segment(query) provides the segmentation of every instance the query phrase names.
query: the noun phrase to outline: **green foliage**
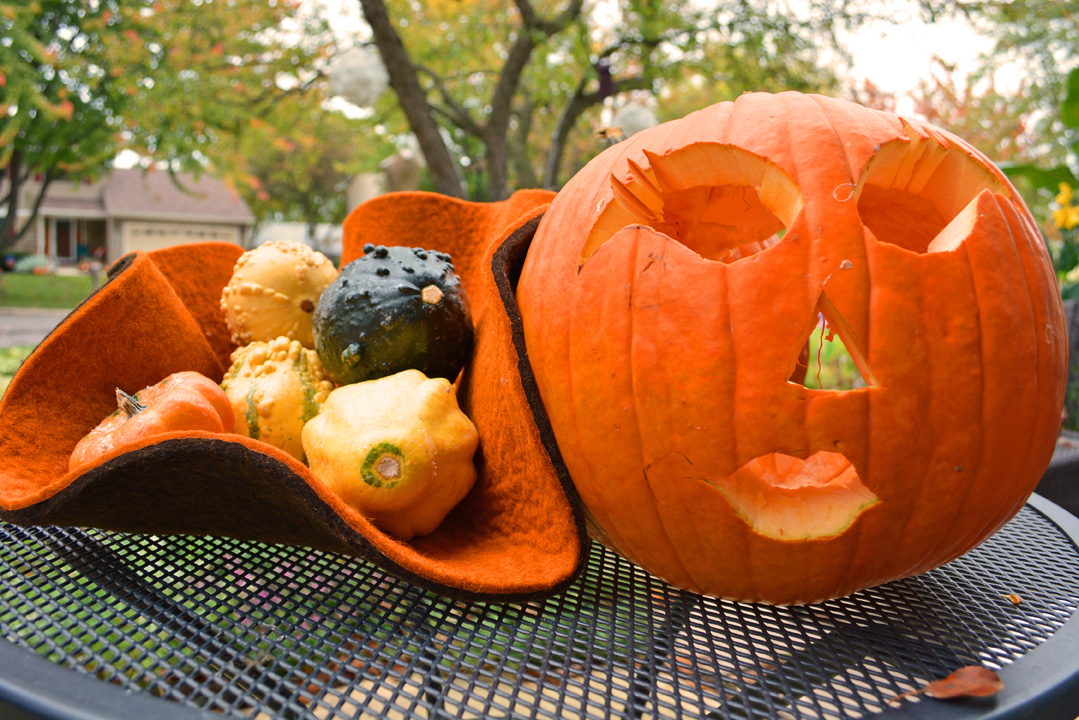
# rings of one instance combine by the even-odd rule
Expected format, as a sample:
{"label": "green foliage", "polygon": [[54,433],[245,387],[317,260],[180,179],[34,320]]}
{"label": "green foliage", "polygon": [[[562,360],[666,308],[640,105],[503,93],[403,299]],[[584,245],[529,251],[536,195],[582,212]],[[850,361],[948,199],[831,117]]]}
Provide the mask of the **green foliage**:
{"label": "green foliage", "polygon": [[836,332],[822,320],[807,340],[808,355],[806,376],[804,382],[805,387],[812,389],[843,390],[865,387],[865,382],[853,359]]}
{"label": "green foliage", "polygon": [[1069,74],[1066,86],[1065,96],[1061,106],[1061,119],[1064,126],[1073,129],[1079,129],[1079,72],[1074,71]]}
{"label": "green foliage", "polygon": [[[22,199],[19,188],[32,174],[41,174],[44,188],[61,176],[77,180],[96,178],[120,148],[119,119],[129,100],[119,89],[121,66],[113,64],[112,28],[120,5],[116,0],[105,0],[92,4],[62,0],[38,0],[30,3],[0,1],[0,89],[0,169],[8,168],[8,181],[0,190],[0,210],[4,210],[0,230],[0,250],[16,240],[16,213]],[[34,204],[41,197],[28,199]]]}
{"label": "green foliage", "polygon": [[13,347],[0,348],[0,398],[3,395],[15,374],[18,370],[22,363],[29,355],[33,348],[32,346],[17,346]]}
{"label": "green foliage", "polygon": [[1068,123],[1059,112],[1061,98],[1068,94],[1068,82],[1079,82],[1069,74],[1079,57],[1079,33],[1076,25],[1077,11],[1075,2],[1058,0],[1010,0],[1006,2],[956,2],[952,0],[917,0],[930,21],[943,16],[964,16],[982,35],[995,39],[995,45],[991,53],[982,59],[985,69],[990,72],[1005,65],[1013,65],[1021,70],[1032,105],[1037,111],[1030,114],[1031,134],[1039,140],[1039,155],[1044,165],[1065,163],[1071,141],[1066,133],[1060,132]]}
{"label": "green foliage", "polygon": [[392,154],[395,148],[389,138],[376,132],[370,120],[349,119],[339,112],[331,111],[303,96],[289,96],[276,105],[272,121],[253,120],[239,138],[238,156],[244,159],[245,180],[241,185],[243,195],[257,217],[306,222],[310,225],[342,222],[347,212],[347,188],[356,173],[377,170],[377,161]]}
{"label": "green foliage", "polygon": [[[308,17],[297,0],[99,0],[89,3],[78,0],[0,0],[0,125],[0,169],[7,169],[12,182],[0,191],[0,250],[16,239],[16,213],[21,202],[36,203],[55,179],[92,179],[105,171],[121,148],[131,149],[152,162],[163,163],[170,171],[211,169],[236,186],[244,180],[242,158],[230,153],[238,144],[221,141],[236,137],[254,118],[269,115],[282,95],[306,93],[317,80],[330,48],[325,23]],[[44,181],[36,198],[23,198],[22,186],[35,175]]]}
{"label": "green foliage", "polygon": [[49,308],[64,309],[73,308],[92,292],[92,282],[90,276],[80,275],[57,275],[49,274],[41,275],[17,273],[2,273],[0,277],[0,307],[31,308]]}
{"label": "green foliage", "polygon": [[[1061,288],[1062,297],[1066,299],[1079,299],[1079,208],[1073,193],[1079,187],[1079,181],[1074,170],[1065,163],[1049,168],[1044,168],[1032,163],[1002,164],[1002,170],[1012,179],[1025,185],[1043,197],[1053,196],[1052,224],[1058,236],[1048,238],[1047,242]],[[1063,125],[1067,126],[1076,121],[1073,117],[1079,107],[1079,67],[1070,73],[1064,87],[1068,90],[1060,104]],[[1075,141],[1071,147],[1073,158],[1079,155],[1079,141]]]}

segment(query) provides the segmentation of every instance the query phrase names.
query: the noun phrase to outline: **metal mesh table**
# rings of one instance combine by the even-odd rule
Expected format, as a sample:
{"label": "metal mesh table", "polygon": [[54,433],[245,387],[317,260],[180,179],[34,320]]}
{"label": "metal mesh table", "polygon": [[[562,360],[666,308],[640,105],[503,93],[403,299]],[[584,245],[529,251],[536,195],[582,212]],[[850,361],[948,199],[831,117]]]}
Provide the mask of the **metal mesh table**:
{"label": "metal mesh table", "polygon": [[[691,717],[724,718],[999,717],[1075,718],[1079,710],[1079,520],[1036,495],[1012,522],[975,551],[933,572],[824,604],[786,608],[725,602],[674,589],[597,545],[582,576],[567,592],[543,601],[521,604],[466,603],[437,596],[388,575],[364,561],[305,549],[212,538],[137,536],[91,530],[0,526],[0,615],[6,642],[0,642],[0,699],[38,714],[64,718],[314,718]],[[891,698],[972,663],[999,670],[1006,689],[994,698],[947,703],[919,697],[891,704]]]}

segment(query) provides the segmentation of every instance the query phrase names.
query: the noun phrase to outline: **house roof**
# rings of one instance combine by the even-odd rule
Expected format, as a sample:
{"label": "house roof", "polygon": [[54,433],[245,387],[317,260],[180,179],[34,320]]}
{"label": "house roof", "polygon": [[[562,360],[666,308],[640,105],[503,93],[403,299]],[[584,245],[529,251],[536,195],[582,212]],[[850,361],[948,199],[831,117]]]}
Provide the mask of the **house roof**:
{"label": "house roof", "polygon": [[103,184],[102,198],[105,211],[110,217],[164,220],[207,221],[249,225],[255,221],[254,215],[237,192],[218,179],[206,174],[178,173],[179,188],[168,173],[160,170],[114,169]]}

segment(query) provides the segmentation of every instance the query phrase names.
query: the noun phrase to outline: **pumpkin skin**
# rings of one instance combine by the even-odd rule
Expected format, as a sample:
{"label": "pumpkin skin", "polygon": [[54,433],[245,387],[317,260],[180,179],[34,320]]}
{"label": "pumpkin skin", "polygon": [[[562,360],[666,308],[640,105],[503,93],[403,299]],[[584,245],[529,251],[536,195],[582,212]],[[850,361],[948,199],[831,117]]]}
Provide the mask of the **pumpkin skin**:
{"label": "pumpkin skin", "polygon": [[69,459],[69,469],[74,470],[94,463],[101,457],[119,447],[152,435],[173,431],[192,430],[214,432],[231,431],[233,424],[233,411],[225,392],[212,380],[194,371],[182,371],[170,375],[154,385],[144,388],[131,397],[117,387],[118,409],[104,419],[78,442]]}
{"label": "pumpkin skin", "polygon": [[[1018,512],[1050,462],[1060,424],[1066,369],[1066,332],[1055,277],[1039,231],[1018,193],[989,161],[961,139],[929,125],[823,96],[750,94],[642,132],[600,154],[570,181],[546,212],[528,252],[517,289],[527,351],[563,459],[585,506],[592,535],[651,572],[682,588],[730,599],[788,604],[820,601],[932,569],[972,549]],[[800,384],[806,341],[822,314],[858,364],[866,388],[815,391]]]}

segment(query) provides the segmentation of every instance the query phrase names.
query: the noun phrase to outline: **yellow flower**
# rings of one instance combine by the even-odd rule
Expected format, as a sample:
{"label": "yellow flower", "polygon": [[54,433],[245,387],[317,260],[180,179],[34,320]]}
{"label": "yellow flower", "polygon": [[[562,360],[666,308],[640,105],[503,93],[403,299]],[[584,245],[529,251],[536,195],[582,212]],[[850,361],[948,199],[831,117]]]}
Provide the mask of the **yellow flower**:
{"label": "yellow flower", "polygon": [[1079,206],[1070,206],[1065,209],[1065,216],[1063,224],[1060,227],[1065,230],[1070,230],[1079,225]]}
{"label": "yellow flower", "polygon": [[1063,182],[1059,184],[1059,193],[1055,198],[1055,202],[1063,208],[1070,206],[1073,195],[1073,189],[1066,183]]}
{"label": "yellow flower", "polygon": [[1079,225],[1079,206],[1063,206],[1058,209],[1053,211],[1052,216],[1054,224],[1057,228],[1064,230],[1070,230]]}

